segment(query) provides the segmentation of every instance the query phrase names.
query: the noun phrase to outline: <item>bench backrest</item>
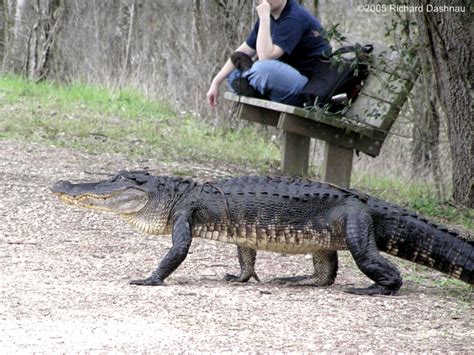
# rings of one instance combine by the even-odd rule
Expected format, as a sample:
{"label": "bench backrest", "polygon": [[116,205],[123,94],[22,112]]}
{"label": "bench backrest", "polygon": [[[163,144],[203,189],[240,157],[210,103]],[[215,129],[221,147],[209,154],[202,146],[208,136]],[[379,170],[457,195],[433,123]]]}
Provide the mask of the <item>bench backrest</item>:
{"label": "bench backrest", "polygon": [[367,44],[371,43],[374,47],[372,54],[373,62],[370,66],[370,73],[362,90],[358,98],[344,115],[348,119],[354,122],[359,122],[369,127],[372,127],[374,131],[373,136],[381,137],[385,137],[394,123],[414,84],[418,73],[417,65],[414,63],[412,68],[408,67],[406,62],[402,61],[397,51],[391,49],[385,45],[354,37],[350,37],[349,41],[353,43]]}

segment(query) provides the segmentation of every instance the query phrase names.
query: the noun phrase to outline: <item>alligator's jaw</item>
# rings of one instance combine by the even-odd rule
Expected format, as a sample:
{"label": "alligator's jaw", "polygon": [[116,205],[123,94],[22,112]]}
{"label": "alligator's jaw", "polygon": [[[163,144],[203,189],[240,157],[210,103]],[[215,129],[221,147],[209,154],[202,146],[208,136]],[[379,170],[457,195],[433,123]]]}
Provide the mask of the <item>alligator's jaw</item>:
{"label": "alligator's jaw", "polygon": [[121,214],[129,214],[138,212],[148,203],[149,197],[148,193],[139,189],[129,186],[119,186],[115,188],[106,188],[99,183],[91,183],[75,184],[65,181],[58,181],[51,189],[54,194],[58,196],[59,200],[67,204],[85,208]]}

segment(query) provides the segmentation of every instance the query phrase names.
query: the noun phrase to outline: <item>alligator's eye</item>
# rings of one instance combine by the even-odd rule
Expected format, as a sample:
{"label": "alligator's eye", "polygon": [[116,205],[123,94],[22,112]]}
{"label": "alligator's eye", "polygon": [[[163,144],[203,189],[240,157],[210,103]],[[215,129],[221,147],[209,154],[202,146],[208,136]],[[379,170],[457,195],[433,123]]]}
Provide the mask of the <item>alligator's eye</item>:
{"label": "alligator's eye", "polygon": [[142,185],[145,184],[148,180],[146,176],[136,176],[134,179],[134,180],[138,185]]}
{"label": "alligator's eye", "polygon": [[129,180],[130,179],[123,175],[122,176],[122,172],[118,172],[111,180],[112,182],[125,181]]}
{"label": "alligator's eye", "polygon": [[147,172],[135,172],[119,171],[114,177],[111,182],[125,181],[132,182],[138,185],[142,185],[148,182],[148,177],[151,175]]}
{"label": "alligator's eye", "polygon": [[142,185],[148,182],[150,174],[146,171],[138,171],[133,173],[129,176],[129,180],[131,180],[135,182],[136,184],[141,185]]}

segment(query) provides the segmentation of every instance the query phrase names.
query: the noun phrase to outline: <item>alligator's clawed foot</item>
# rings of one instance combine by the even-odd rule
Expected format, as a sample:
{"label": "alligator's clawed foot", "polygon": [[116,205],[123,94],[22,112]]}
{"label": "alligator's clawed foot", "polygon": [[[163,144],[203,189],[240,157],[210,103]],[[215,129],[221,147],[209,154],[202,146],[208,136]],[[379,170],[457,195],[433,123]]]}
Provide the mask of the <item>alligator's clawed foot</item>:
{"label": "alligator's clawed foot", "polygon": [[272,279],[269,283],[277,284],[285,286],[319,286],[315,281],[310,275],[305,275],[301,276],[285,277],[280,277]]}
{"label": "alligator's clawed foot", "polygon": [[238,282],[243,283],[247,282],[252,276],[257,282],[260,282],[260,280],[256,273],[255,272],[249,273],[251,272],[247,273],[242,273],[239,275],[225,274],[224,279],[224,280],[232,282]]}
{"label": "alligator's clawed foot", "polygon": [[378,284],[374,284],[369,287],[365,288],[349,288],[345,290],[345,292],[358,295],[393,295],[397,292],[399,288],[395,289],[396,290],[385,287]]}
{"label": "alligator's clawed foot", "polygon": [[281,277],[272,279],[271,283],[287,286],[302,286],[323,287],[333,285],[335,276],[329,275],[324,275],[314,274],[312,275],[305,275],[289,277]]}
{"label": "alligator's clawed foot", "polygon": [[163,286],[164,284],[164,282],[162,280],[156,279],[150,277],[146,279],[137,280],[133,280],[129,282],[130,285],[149,286]]}

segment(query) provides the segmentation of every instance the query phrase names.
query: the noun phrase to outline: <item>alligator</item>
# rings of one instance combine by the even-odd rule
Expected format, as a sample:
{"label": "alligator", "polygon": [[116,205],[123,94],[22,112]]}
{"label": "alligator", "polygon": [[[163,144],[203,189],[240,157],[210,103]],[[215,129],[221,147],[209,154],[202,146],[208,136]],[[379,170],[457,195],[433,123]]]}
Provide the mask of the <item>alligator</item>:
{"label": "alligator", "polygon": [[288,254],[312,254],[314,273],[310,275],[275,278],[273,282],[286,285],[328,286],[334,283],[338,268],[337,250],[349,250],[360,270],[374,282],[371,286],[363,288],[348,288],[347,292],[363,295],[394,295],[402,285],[402,277],[394,264],[381,255],[380,251],[435,269],[470,284],[474,285],[474,241],[442,226],[437,225],[409,210],[354,190],[306,179],[285,177],[245,176],[206,182],[171,176],[154,176],[145,171],[121,171],[109,179],[97,182],[74,183],[59,180],[51,189],[62,202],[76,206],[115,213],[121,216],[133,226],[144,232],[156,235],[171,235],[172,247],[149,278],[130,281],[131,285],[163,285],[166,278],[171,275],[186,258],[193,236],[237,245],[240,275],[225,274],[225,281],[246,282],[252,278],[259,279],[255,271],[256,251],[263,250]]}

